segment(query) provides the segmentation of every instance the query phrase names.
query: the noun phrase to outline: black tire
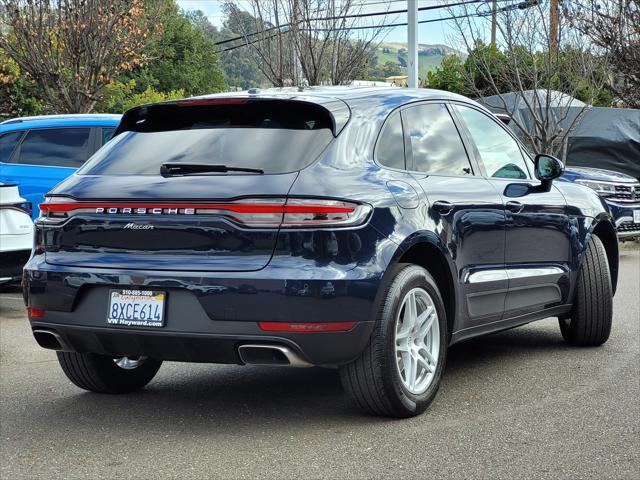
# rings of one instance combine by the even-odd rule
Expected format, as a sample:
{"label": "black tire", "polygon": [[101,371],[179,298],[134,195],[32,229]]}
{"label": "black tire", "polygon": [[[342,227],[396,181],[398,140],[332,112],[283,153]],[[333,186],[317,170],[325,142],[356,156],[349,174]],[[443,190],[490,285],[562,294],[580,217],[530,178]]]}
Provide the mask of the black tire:
{"label": "black tire", "polygon": [[91,353],[57,352],[58,360],[65,374],[76,386],[93,392],[115,394],[133,392],[147,385],[157,373],[163,361],[147,358],[138,366],[132,369],[125,369],[118,366],[112,357]]}
{"label": "black tire", "polygon": [[566,343],[577,346],[599,346],[606,342],[610,335],[612,323],[613,307],[613,291],[610,271],[605,249],[601,241],[596,235],[592,235],[587,246],[579,274],[575,297],[572,309],[568,316],[559,319],[561,333]]}
{"label": "black tire", "polygon": [[[400,265],[398,270],[386,291],[376,315],[374,331],[366,348],[356,360],[340,368],[340,376],[344,389],[359,408],[368,413],[375,415],[405,418],[423,413],[436,396],[445,366],[448,342],[448,334],[446,314],[441,295],[434,279],[424,268],[414,265]],[[423,288],[432,299],[438,316],[440,347],[436,366],[431,383],[423,393],[414,396],[404,385],[396,364],[395,333],[397,318],[406,294],[415,287]]]}

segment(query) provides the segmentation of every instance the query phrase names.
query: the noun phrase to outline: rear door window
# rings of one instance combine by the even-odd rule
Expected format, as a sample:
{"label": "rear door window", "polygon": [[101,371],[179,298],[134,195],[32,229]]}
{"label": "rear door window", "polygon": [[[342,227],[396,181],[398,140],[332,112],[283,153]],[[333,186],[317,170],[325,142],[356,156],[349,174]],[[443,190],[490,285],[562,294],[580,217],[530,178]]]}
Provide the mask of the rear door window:
{"label": "rear door window", "polygon": [[311,164],[329,144],[333,139],[331,115],[322,107],[310,103],[286,101],[242,101],[225,103],[221,99],[219,104],[209,104],[204,102],[153,105],[125,115],[121,124],[123,131],[94,155],[79,173],[95,175],[159,175],[162,163],[197,163],[259,169],[267,173],[285,173],[297,171]]}
{"label": "rear door window", "polygon": [[91,153],[90,136],[91,128],[52,128],[45,129],[30,130],[20,145],[16,163],[22,164],[78,168],[88,159]]}
{"label": "rear door window", "polygon": [[425,104],[407,108],[402,111],[403,124],[408,132],[411,143],[412,156],[414,164],[413,168],[418,171],[434,175],[465,175],[472,174],[472,169],[460,135],[447,108],[444,104]]}
{"label": "rear door window", "polygon": [[1,135],[0,136],[0,162],[7,163],[10,159],[13,152],[15,148],[22,136],[24,132],[20,131],[18,132],[11,132]]}

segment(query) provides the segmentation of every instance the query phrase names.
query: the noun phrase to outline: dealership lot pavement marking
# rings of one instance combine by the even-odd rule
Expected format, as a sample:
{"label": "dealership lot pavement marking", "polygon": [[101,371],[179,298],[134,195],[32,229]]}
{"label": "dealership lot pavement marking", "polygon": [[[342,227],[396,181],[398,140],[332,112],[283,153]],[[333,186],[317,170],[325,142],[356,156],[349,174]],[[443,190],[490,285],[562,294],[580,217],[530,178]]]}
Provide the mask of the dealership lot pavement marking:
{"label": "dealership lot pavement marking", "polygon": [[621,271],[612,336],[603,348],[579,349],[564,346],[554,318],[452,347],[440,395],[426,414],[410,420],[388,420],[364,416],[348,406],[335,371],[317,369],[307,370],[167,363],[146,390],[127,396],[106,396],[84,393],[70,384],[59,369],[54,353],[38,348],[30,334],[20,293],[0,294],[0,478],[269,478],[346,478],[415,476],[441,478],[556,478],[560,477],[635,478],[640,467],[640,251],[621,250]]}

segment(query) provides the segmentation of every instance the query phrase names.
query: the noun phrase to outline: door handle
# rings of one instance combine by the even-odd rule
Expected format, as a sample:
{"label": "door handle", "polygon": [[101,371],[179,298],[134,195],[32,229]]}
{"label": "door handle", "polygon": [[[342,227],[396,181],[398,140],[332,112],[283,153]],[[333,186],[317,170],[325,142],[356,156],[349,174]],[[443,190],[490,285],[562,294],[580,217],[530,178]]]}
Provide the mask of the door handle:
{"label": "door handle", "polygon": [[505,206],[507,210],[514,213],[518,213],[522,211],[525,205],[521,203],[516,201],[508,201]]}
{"label": "door handle", "polygon": [[441,200],[439,200],[434,202],[432,206],[434,210],[441,214],[442,215],[446,215],[450,213],[454,208],[454,204],[450,202]]}

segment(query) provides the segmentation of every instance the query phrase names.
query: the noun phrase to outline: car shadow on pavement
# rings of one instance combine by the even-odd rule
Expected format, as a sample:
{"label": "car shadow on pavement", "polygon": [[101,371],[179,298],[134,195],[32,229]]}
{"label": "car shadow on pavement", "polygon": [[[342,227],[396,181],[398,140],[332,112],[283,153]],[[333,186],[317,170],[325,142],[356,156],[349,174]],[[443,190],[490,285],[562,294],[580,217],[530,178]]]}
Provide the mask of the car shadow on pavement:
{"label": "car shadow on pavement", "polygon": [[541,329],[536,327],[516,328],[472,339],[452,346],[448,352],[447,367],[444,377],[455,375],[459,372],[462,373],[480,363],[498,364],[515,359],[525,359],[531,355],[542,355],[553,352],[566,352],[570,347],[564,342],[558,326],[557,331],[546,329]]}
{"label": "car shadow on pavement", "polygon": [[[272,367],[195,365],[174,363],[166,363],[148,387],[138,392],[126,395],[103,395],[84,392],[63,396],[41,407],[39,414],[47,416],[48,422],[58,422],[62,425],[91,424],[95,428],[103,428],[106,422],[113,424],[129,423],[140,428],[155,428],[159,422],[170,430],[175,429],[207,430],[211,428],[254,429],[262,426],[287,429],[315,424],[319,428],[326,428],[334,424],[347,422],[353,425],[390,422],[395,420],[377,418],[362,414],[351,405],[342,390],[337,370],[317,368],[307,369],[288,369]],[[482,375],[496,373],[512,361],[535,362],[535,356],[549,352],[566,350],[559,333],[528,328],[512,330],[472,340],[451,348],[443,386],[436,403],[445,407],[455,398],[447,398],[448,393],[470,388],[481,389],[484,380],[474,380],[476,369],[488,369]]]}

